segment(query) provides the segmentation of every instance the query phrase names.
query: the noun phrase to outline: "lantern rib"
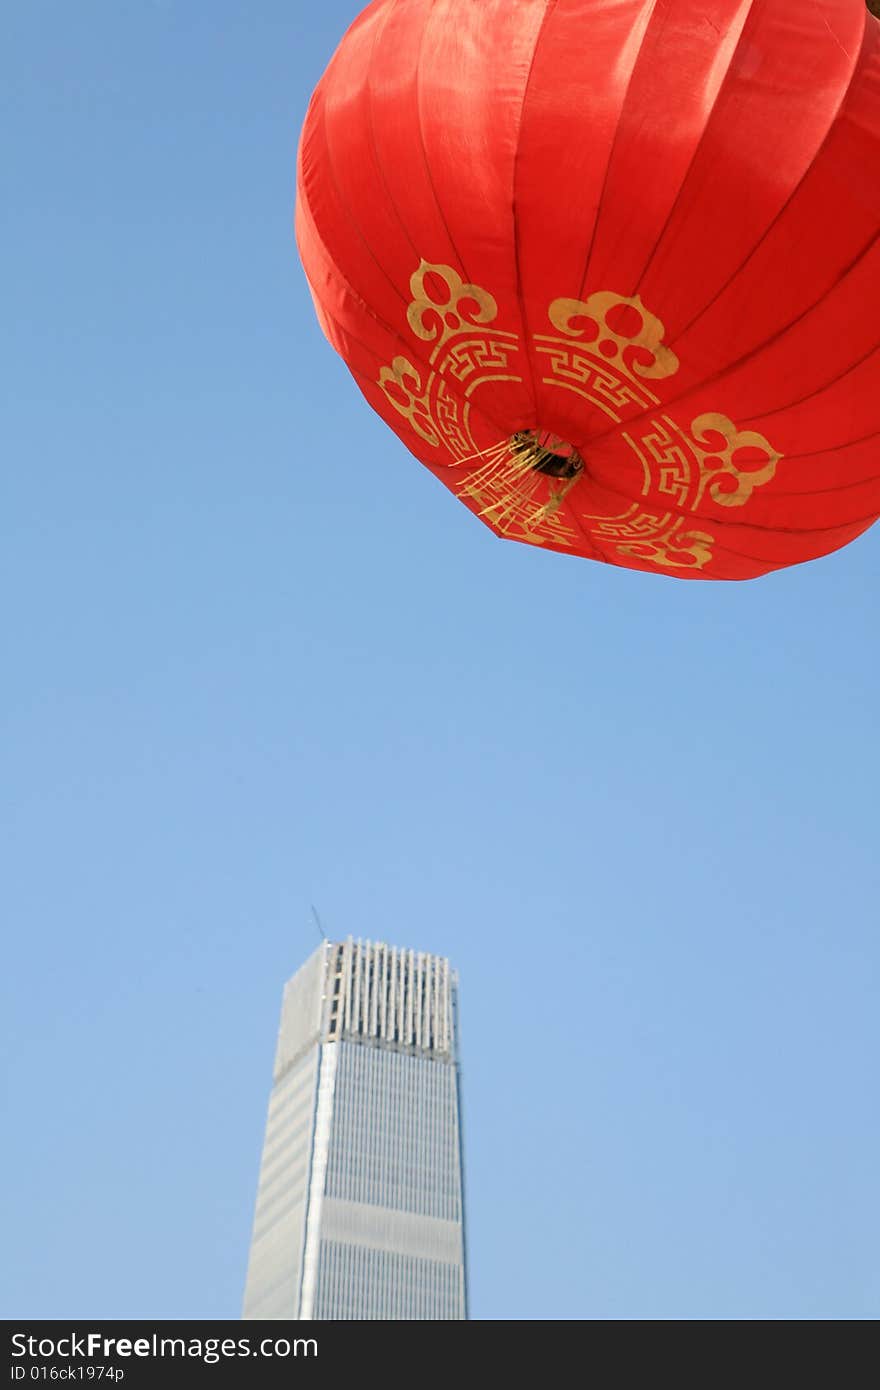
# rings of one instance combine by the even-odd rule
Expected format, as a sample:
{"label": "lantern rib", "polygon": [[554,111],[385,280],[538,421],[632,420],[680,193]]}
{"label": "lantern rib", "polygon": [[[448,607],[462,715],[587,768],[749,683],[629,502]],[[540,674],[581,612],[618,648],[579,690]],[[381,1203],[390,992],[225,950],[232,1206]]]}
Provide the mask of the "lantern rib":
{"label": "lantern rib", "polygon": [[[607,548],[586,528],[581,517],[575,511],[572,505],[568,504],[565,509],[565,514],[584,540],[587,546],[595,552],[602,563],[615,564],[615,560],[611,557]],[[630,506],[633,499],[625,498],[620,493],[616,494]]]}
{"label": "lantern rib", "polygon": [[626,88],[619,106],[614,133],[610,145],[589,243],[577,298],[582,298],[595,246],[599,222],[614,156],[618,143],[624,110],[629,96],[634,76],[640,60],[645,35],[656,11],[658,0],[652,0],[650,13],[645,24],[641,40],[626,82]]}
{"label": "lantern rib", "polygon": [[[495,448],[508,447],[508,437],[505,426],[500,423],[482,407],[476,410],[476,414],[486,421],[491,427],[499,432],[498,444],[489,445],[483,450],[478,452],[474,457],[483,457]],[[348,332],[330,312],[325,309],[326,317],[343,331],[352,342],[363,348],[379,361],[376,351]],[[346,365],[353,376],[361,380],[372,390],[376,388],[377,382],[346,361]],[[466,399],[446,382],[446,388],[460,403],[467,404]],[[470,460],[454,460],[452,464],[426,465],[445,469],[454,468],[460,464]],[[416,457],[421,458],[414,447],[407,446]],[[427,372],[431,369],[422,361],[417,359]]]}
{"label": "lantern rib", "polygon": [[688,165],[681,178],[678,189],[650,253],[640,274],[635,283],[636,289],[640,288],[651,267],[680,202],[683,191],[692,171],[714,117],[719,102],[728,84],[741,47],[746,37],[746,32],[755,13],[755,2],[752,0],[731,53],[727,67],[715,93],[698,140],[694,146]]}
{"label": "lantern rib", "polygon": [[[811,498],[826,495],[837,496],[845,492],[874,485],[880,485],[880,475],[873,475],[861,479],[828,487],[796,491],[788,491],[774,490],[773,498]],[[787,461],[796,461],[810,455],[798,455]],[[880,434],[869,437],[880,441]],[[851,524],[846,521],[842,524]]]}
{"label": "lantern rib", "polygon": [[[303,188],[302,197],[311,220],[312,232],[317,239],[337,281],[357,303],[362,312],[407,353],[411,360],[428,376],[432,370],[430,359],[422,355],[420,344],[402,336],[400,330],[387,323],[361,296],[333,258],[317,224],[312,208]],[[323,313],[349,341],[361,348],[377,361],[378,366],[385,365],[375,346],[367,343],[342,322],[329,308],[324,300],[319,297]],[[499,433],[499,442],[508,438],[510,429],[481,406],[477,412]],[[446,389],[463,405],[469,404],[466,398],[452,385],[451,381],[446,380]],[[373,388],[377,384],[347,364],[354,375],[358,375]]]}
{"label": "lantern rib", "polygon": [[[321,101],[320,126],[325,155],[327,172],[337,196],[338,202],[343,215],[360,240],[370,259],[388,283],[400,301],[405,313],[408,303],[407,296],[394,281],[389,273],[378,259],[355,217],[348,199],[344,197],[337,175],[337,170],[332,148],[328,135],[326,113],[326,98]],[[312,219],[317,229],[317,219],[310,203]],[[339,263],[331,256],[331,261],[335,267]]]}
{"label": "lantern rib", "polygon": [[[880,430],[875,429],[868,434],[848,441],[844,444],[832,444],[819,449],[786,455],[786,461],[794,461],[821,457],[828,454],[837,455],[853,448],[868,444],[874,441],[880,441]],[[844,490],[854,486],[860,486],[867,482],[874,481],[880,481],[880,474],[873,477],[842,484],[828,491]],[[788,495],[779,493],[774,488],[774,495]],[[790,494],[794,495],[808,495],[806,494]]]}
{"label": "lantern rib", "polygon": [[[876,248],[880,248],[880,235],[875,234],[871,240],[841,272],[838,277],[821,296],[792,320],[746,353],[721,367],[714,373],[690,384],[680,393],[664,400],[662,409],[668,410],[693,393],[716,384],[761,354],[808,318],[871,253]],[[751,417],[764,419],[783,412],[814,398],[854,371],[878,351],[874,346],[857,360],[848,364],[845,370],[824,383],[821,388],[797,400],[789,402],[764,415]],[[594,446],[615,435],[620,426],[615,426],[589,438],[589,445]],[[656,412],[655,406],[628,417],[627,426]]]}
{"label": "lantern rib", "polygon": [[397,221],[406,239],[413,251],[413,263],[417,265],[421,258],[415,243],[404,220],[398,203],[391,197],[390,190],[375,133],[374,111],[372,78],[376,51],[385,33],[392,16],[400,6],[400,0],[393,0],[388,5],[384,19],[374,38],[368,63],[365,87],[366,126],[370,145],[382,184],[386,206],[392,208]]}
{"label": "lantern rib", "polygon": [[[749,551],[731,547],[716,537],[713,546],[713,553],[717,555],[723,552],[733,558],[751,561],[768,569],[782,569],[791,567],[793,564],[806,563],[832,553],[837,549],[842,549],[861,534],[876,518],[873,514],[869,522],[857,521],[841,523],[835,527],[812,532],[799,532],[782,527],[764,528],[755,527],[754,530],[781,536],[795,536],[805,539],[813,536],[818,537],[827,534],[832,530],[851,532],[857,527],[861,529],[841,540],[829,550],[823,549],[813,556],[804,556],[794,560],[782,559],[772,560]],[[716,576],[700,575],[699,577],[711,579]]]}
{"label": "lantern rib", "polygon": [[[428,374],[431,370],[429,359],[420,356],[419,347],[402,336],[400,330],[389,324],[368,305],[343,273],[337,263],[333,262],[329,251],[313,219],[314,232],[328,261],[332,266],[335,280],[357,304],[363,315],[371,320],[396,344],[406,351],[416,364]],[[379,366],[385,365],[384,359],[375,346],[366,342],[341,321],[329,308],[324,300],[319,297],[322,312],[349,341],[361,348],[373,358]],[[371,385],[377,385],[374,380]]]}
{"label": "lantern rib", "polygon": [[[824,535],[841,529],[872,524],[876,517],[876,510],[868,516],[847,517],[825,527],[802,527],[778,524],[766,524],[750,520],[736,520],[729,512],[722,516],[687,510],[677,505],[673,501],[664,499],[663,510],[679,520],[686,521],[695,528],[708,526],[721,535],[742,531],[752,531],[764,534],[782,534],[794,536]],[[860,486],[864,487],[880,480],[873,477],[845,487],[835,487],[822,490],[834,494]],[[795,497],[806,498],[817,494],[810,492],[797,493],[774,493],[774,497]],[[606,491],[613,493],[631,506],[636,500],[606,486]]]}
{"label": "lantern rib", "polygon": [[427,31],[430,25],[430,16],[424,23],[420,37],[415,79],[416,91],[416,126],[418,134],[419,144],[428,182],[441,220],[450,244],[459,263],[464,280],[469,282],[472,278],[468,272],[464,259],[452,234],[451,228],[439,198],[427,154],[424,132],[422,109],[422,69]]}
{"label": "lantern rib", "polygon": [[538,407],[536,374],[533,359],[533,342],[522,285],[520,236],[517,212],[517,190],[518,178],[521,167],[521,138],[526,106],[540,46],[547,26],[556,8],[557,0],[548,0],[535,41],[525,81],[516,132],[511,201],[511,210],[514,256],[514,271],[517,301],[523,333],[524,355],[528,365],[533,412],[533,424],[537,424]]}
{"label": "lantern rib", "polygon": [[[872,347],[860,357],[850,363],[841,371],[822,383],[821,387],[803,396],[755,416],[748,418],[767,420],[803,405],[819,397],[857,371],[878,354],[878,347]],[[844,445],[835,445],[830,448],[840,448]],[[846,444],[854,442],[849,439]]]}
{"label": "lantern rib", "polygon": [[[839,103],[821,140],[816,147],[810,160],[785,200],[745,257],[731,273],[715,293],[690,321],[670,341],[670,345],[677,342],[697,324],[716,303],[746,268],[790,206],[806,181],[836,129],[850,95],[853,83],[860,66],[860,60],[865,50],[868,33],[866,9],[862,42]],[[639,288],[650,265],[650,259],[638,282]],[[665,226],[660,238],[665,234]]]}
{"label": "lantern rib", "polygon": [[[721,534],[739,531],[753,531],[768,534],[783,534],[795,536],[818,536],[854,526],[871,524],[876,518],[876,510],[869,515],[847,518],[823,527],[801,527],[774,523],[766,524],[750,520],[735,520],[728,514],[722,516],[683,508],[670,499],[664,499],[663,510],[677,519],[686,521],[695,528],[708,525]],[[631,505],[637,500],[603,484],[606,491],[614,494]],[[840,492],[839,487],[829,491]],[[794,494],[806,496],[811,494]]]}

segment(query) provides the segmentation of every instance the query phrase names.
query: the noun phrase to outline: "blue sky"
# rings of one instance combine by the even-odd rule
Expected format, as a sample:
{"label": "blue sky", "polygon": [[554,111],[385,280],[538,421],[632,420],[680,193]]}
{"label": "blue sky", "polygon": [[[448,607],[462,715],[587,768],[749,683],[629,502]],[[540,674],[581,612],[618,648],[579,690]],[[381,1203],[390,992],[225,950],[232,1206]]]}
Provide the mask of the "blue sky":
{"label": "blue sky", "polygon": [[687,583],[599,566],[496,540],[419,466],[367,407],[317,328],[292,235],[296,140],[308,97],[355,4],[31,0],[5,9],[0,56],[5,170],[2,568],[2,1013],[5,1034],[4,1259],[0,1309],[5,1317],[238,1317],[282,984],[318,942],[309,903],[315,902],[329,931],[448,953],[461,975],[471,1307],[474,1318],[868,1318],[880,1311],[877,1100],[877,588],[880,530],[830,558],[743,586]]}

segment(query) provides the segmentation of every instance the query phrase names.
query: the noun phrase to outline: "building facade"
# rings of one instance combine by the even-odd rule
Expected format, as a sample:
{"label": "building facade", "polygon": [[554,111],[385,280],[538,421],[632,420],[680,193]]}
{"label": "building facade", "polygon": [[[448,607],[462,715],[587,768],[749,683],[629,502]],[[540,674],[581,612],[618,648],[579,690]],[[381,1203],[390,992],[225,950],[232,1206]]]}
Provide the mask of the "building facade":
{"label": "building facade", "polygon": [[467,1317],[457,1019],[457,978],[444,958],[349,939],[343,943],[324,943],[285,987],[244,1299],[244,1319],[462,1319]]}

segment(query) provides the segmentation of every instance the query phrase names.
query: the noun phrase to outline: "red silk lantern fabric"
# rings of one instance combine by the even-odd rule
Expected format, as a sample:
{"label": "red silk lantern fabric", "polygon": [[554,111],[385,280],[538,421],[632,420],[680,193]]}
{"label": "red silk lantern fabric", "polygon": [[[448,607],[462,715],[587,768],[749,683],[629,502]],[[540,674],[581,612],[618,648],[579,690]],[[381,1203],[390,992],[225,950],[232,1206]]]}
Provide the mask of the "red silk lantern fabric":
{"label": "red silk lantern fabric", "polygon": [[422,463],[499,535],[643,571],[692,578],[741,579],[821,556],[859,536],[880,515],[880,25],[861,0],[377,0],[353,23],[317,87],[301,134],[296,235],[321,324],[371,405]]}

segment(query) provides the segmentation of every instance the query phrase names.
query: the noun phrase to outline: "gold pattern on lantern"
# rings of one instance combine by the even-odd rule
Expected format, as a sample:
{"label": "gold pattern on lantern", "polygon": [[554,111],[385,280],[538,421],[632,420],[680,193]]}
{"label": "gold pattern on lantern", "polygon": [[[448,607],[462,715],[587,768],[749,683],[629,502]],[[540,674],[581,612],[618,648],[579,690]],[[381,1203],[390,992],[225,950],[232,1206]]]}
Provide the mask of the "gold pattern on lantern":
{"label": "gold pattern on lantern", "polygon": [[[723,507],[741,507],[749,500],[754,490],[772,480],[781,456],[761,433],[740,429],[725,415],[712,412],[699,415],[691,425],[694,447],[699,458],[700,482],[694,507],[698,506],[706,490],[713,501]],[[757,451],[763,461],[757,464],[736,465],[735,456],[745,450]],[[723,442],[720,448],[712,448],[711,435],[719,435]]]}
{"label": "gold pattern on lantern", "polygon": [[[584,319],[594,326],[588,351],[630,377],[658,380],[674,375],[679,370],[679,360],[673,351],[663,343],[665,329],[662,321],[646,309],[639,296],[625,297],[610,291],[600,291],[593,294],[585,301],[561,297],[551,303],[548,313],[551,323],[562,334],[572,338],[583,338],[587,331]],[[610,321],[613,313],[621,319],[616,328]],[[627,322],[632,323],[632,331],[627,331]]]}
{"label": "gold pattern on lantern", "polygon": [[[715,537],[683,513],[746,506],[755,491],[773,480],[782,455],[758,431],[742,429],[724,413],[703,412],[685,429],[667,414],[648,414],[662,403],[654,390],[680,370],[679,358],[665,342],[665,324],[640,299],[601,289],[582,299],[559,297],[549,304],[548,319],[556,334],[534,333],[530,345],[536,362],[545,363],[542,384],[577,394],[618,424],[632,421],[618,437],[641,460],[643,500],[618,517],[584,516],[579,519],[598,543],[611,547],[624,559],[635,559],[668,570],[701,570],[711,560]],[[470,417],[475,394],[488,383],[521,383],[527,373],[524,343],[518,334],[497,328],[498,302],[488,290],[464,279],[453,267],[423,260],[410,279],[412,298],[405,317],[414,338],[431,345],[427,361],[418,367],[401,354],[379,372],[378,383],[388,401],[424,443],[442,452],[435,462],[463,469],[452,486],[499,534],[540,545],[575,546],[582,539],[562,505],[571,488],[589,474],[589,451],[586,472],[557,485],[514,455],[509,438],[480,450],[474,439]]]}
{"label": "gold pattern on lantern", "polygon": [[598,544],[612,542],[619,556],[633,558],[669,569],[702,569],[712,558],[712,549],[715,539],[711,534],[700,530],[688,530],[689,521],[670,512],[658,515],[643,511],[635,503],[627,512],[618,517],[608,518],[593,518],[592,532]]}
{"label": "gold pattern on lantern", "polygon": [[475,390],[489,382],[522,382],[522,374],[516,370],[521,344],[517,334],[490,327],[499,312],[494,297],[479,286],[465,282],[452,267],[423,260],[409,281],[413,298],[407,309],[407,324],[418,339],[433,344],[423,380],[421,372],[405,357],[396,357],[391,368],[383,367],[377,380],[390,404],[410,422],[421,439],[448,454],[454,465],[474,456],[479,451],[470,429],[470,399]]}
{"label": "gold pattern on lantern", "polygon": [[[710,500],[723,507],[741,507],[749,500],[754,490],[773,479],[780,456],[763,435],[755,431],[742,431],[727,417],[717,413],[705,413],[694,420],[689,431],[683,430],[670,416],[660,416],[646,422],[638,433],[623,432],[621,436],[640,459],[643,472],[642,496],[661,494],[672,499],[677,507],[694,511],[708,493]],[[746,463],[741,456],[746,449],[759,456]],[[721,440],[718,447],[713,447],[713,436]]]}
{"label": "gold pattern on lantern", "polygon": [[390,404],[409,422],[416,433],[433,447],[439,446],[440,440],[433,421],[427,392],[423,390],[419,371],[404,356],[398,356],[393,359],[391,367],[383,367],[379,373],[378,383]]}
{"label": "gold pattern on lantern", "polygon": [[[450,266],[423,261],[409,280],[413,299],[407,311],[407,320],[414,334],[423,341],[438,341],[442,345],[453,335],[470,329],[475,325],[490,324],[497,316],[497,303],[493,296],[479,286],[464,282],[459,274]],[[430,292],[441,284],[443,288],[436,297]]]}

